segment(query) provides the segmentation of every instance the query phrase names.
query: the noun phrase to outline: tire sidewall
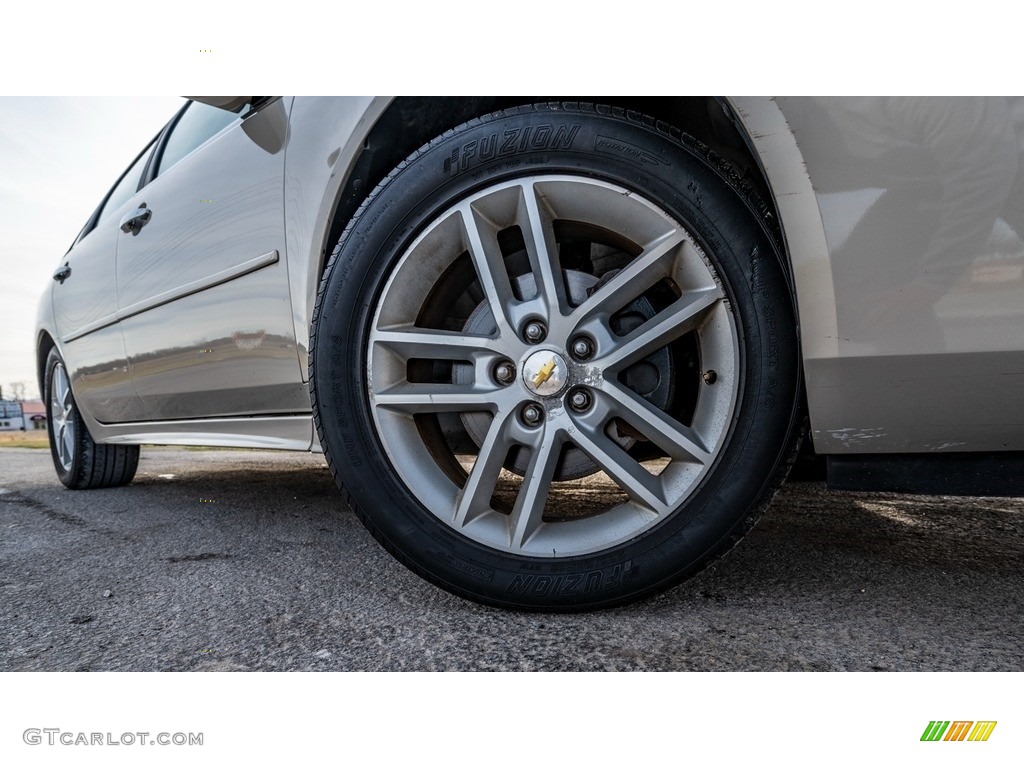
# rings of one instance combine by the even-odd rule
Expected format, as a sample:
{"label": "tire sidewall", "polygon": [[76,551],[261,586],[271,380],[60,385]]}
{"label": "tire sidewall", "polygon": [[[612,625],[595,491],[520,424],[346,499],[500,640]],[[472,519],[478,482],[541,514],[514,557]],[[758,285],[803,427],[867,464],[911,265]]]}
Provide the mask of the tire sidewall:
{"label": "tire sidewall", "polygon": [[[404,163],[381,184],[350,224],[326,271],[314,319],[311,352],[311,382],[321,442],[328,462],[375,534],[412,569],[457,594],[505,607],[579,609],[620,603],[663,588],[690,575],[752,526],[790,441],[798,397],[799,363],[796,325],[789,291],[774,242],[747,201],[695,150],[656,127],[614,112],[546,106],[506,112],[474,121],[439,138]],[[580,174],[623,186],[660,206],[697,238],[726,286],[740,341],[741,386],[728,438],[714,465],[679,511],[633,539],[599,553],[560,558],[530,558],[492,550],[456,532],[432,513],[400,482],[376,434],[365,385],[367,337],[381,291],[401,255],[425,226],[452,204],[482,188],[522,175]],[[498,143],[493,157],[480,157],[493,136]],[[508,152],[499,150],[512,137]]]}

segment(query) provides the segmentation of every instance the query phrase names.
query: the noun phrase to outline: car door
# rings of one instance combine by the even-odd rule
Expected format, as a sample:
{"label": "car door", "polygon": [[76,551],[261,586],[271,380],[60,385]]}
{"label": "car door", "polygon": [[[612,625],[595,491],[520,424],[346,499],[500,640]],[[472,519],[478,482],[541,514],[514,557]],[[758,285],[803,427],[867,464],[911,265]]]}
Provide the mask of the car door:
{"label": "car door", "polygon": [[160,138],[150,171],[150,179],[123,220],[117,248],[117,299],[132,376],[148,421],[309,411],[308,393],[301,380],[292,319],[284,250],[283,169],[287,114],[282,100],[270,100],[257,110],[247,106],[238,114],[198,102],[189,102]]}
{"label": "car door", "polygon": [[1024,403],[1020,395],[1024,366],[1024,99],[998,97],[803,97],[777,100],[793,132],[815,192],[827,243],[829,280],[819,282],[822,297],[832,293],[836,336],[822,338],[823,330],[805,324],[803,344],[815,448],[822,453],[904,453],[1020,450]]}
{"label": "car door", "polygon": [[55,284],[51,295],[59,343],[78,405],[100,422],[121,422],[141,418],[141,405],[131,381],[121,328],[118,323],[115,283],[115,257],[118,240],[118,222],[136,194],[153,147],[152,142],[121,177],[89,220],[54,274]]}

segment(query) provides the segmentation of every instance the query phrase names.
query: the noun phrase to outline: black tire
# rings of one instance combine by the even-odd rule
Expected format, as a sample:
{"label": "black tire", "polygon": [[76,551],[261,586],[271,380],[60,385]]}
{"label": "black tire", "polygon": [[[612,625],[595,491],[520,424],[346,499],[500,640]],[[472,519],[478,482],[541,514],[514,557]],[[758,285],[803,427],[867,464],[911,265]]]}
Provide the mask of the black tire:
{"label": "black tire", "polygon": [[70,405],[68,422],[72,428],[72,437],[66,445],[70,450],[69,461],[64,462],[59,454],[57,442],[63,413],[56,414],[53,393],[56,379],[64,368],[63,360],[54,347],[47,356],[44,383],[44,395],[47,411],[47,422],[51,453],[58,479],[67,487],[74,490],[82,490],[120,486],[130,483],[136,473],[140,452],[139,446],[97,444],[92,438],[80,414],[68,381],[67,401]]}
{"label": "black tire", "polygon": [[[348,225],[328,263],[320,285],[311,327],[310,384],[316,430],[332,473],[366,527],[399,560],[422,577],[459,596],[492,605],[520,609],[569,611],[611,606],[632,601],[677,584],[729,550],[756,522],[781,484],[795,456],[800,431],[801,373],[795,311],[777,244],[758,203],[721,162],[697,142],[654,120],[608,107],[580,104],[542,104],[509,110],[473,120],[428,143],[396,168],[371,194]],[[722,443],[704,475],[680,506],[637,536],[597,551],[571,556],[525,556],[486,545],[455,530],[427,508],[392,465],[375,422],[368,390],[368,344],[378,301],[393,270],[412,242],[443,210],[486,187],[526,175],[565,174],[615,185],[657,204],[694,237],[721,281],[738,339],[737,393]],[[483,160],[479,148],[496,135],[505,139]],[[507,139],[545,136],[543,141]]]}

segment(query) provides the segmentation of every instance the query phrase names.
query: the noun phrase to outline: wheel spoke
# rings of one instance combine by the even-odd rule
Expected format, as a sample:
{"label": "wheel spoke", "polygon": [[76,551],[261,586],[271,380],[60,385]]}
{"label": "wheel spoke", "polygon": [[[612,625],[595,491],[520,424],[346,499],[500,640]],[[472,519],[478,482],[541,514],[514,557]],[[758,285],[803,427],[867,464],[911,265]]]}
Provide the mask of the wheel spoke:
{"label": "wheel spoke", "polygon": [[537,285],[538,295],[544,302],[548,318],[563,314],[567,305],[564,282],[559,261],[558,248],[555,237],[552,218],[542,201],[538,199],[536,188],[533,183],[523,185],[519,218],[528,256]]}
{"label": "wheel spoke", "polygon": [[67,384],[66,376],[62,367],[55,368],[53,376],[54,380],[54,404],[63,410],[65,397],[69,388]]}
{"label": "wheel spoke", "polygon": [[459,208],[465,233],[468,250],[481,287],[484,293],[493,316],[500,336],[515,335],[510,315],[510,310],[515,300],[507,270],[493,227],[488,226],[485,219],[469,203]]}
{"label": "wheel spoke", "polygon": [[560,433],[553,430],[546,430],[543,442],[532,447],[530,459],[509,520],[510,544],[515,549],[522,549],[541,526],[544,509],[564,440]]}
{"label": "wheel spoke", "polygon": [[660,481],[649,473],[641,464],[631,457],[617,444],[600,431],[592,430],[581,430],[573,434],[572,442],[584,452],[634,501],[658,515],[664,514],[672,509],[666,502]]}
{"label": "wheel spoke", "polygon": [[375,406],[414,414],[419,413],[435,413],[461,411],[496,411],[498,407],[497,389],[486,389],[471,385],[423,383],[403,383],[391,387],[381,392],[371,393],[371,397]]}
{"label": "wheel spoke", "polygon": [[491,499],[503,465],[511,444],[509,437],[510,427],[514,422],[514,412],[496,413],[463,488],[457,499],[453,522],[456,528],[460,528],[491,509]]}
{"label": "wheel spoke", "polygon": [[385,346],[406,360],[416,358],[432,360],[470,360],[483,355],[493,355],[497,353],[497,345],[495,340],[490,338],[408,326],[408,327],[379,330],[372,335],[373,343]]}
{"label": "wheel spoke", "polygon": [[61,434],[61,441],[64,448],[61,458],[63,464],[68,465],[71,459],[73,447],[72,433],[68,426],[65,426]]}
{"label": "wheel spoke", "polygon": [[675,261],[679,246],[686,242],[684,234],[679,230],[674,230],[653,241],[644,251],[597,290],[574,311],[573,315],[579,324],[596,315],[609,317],[620,310],[667,275],[671,271],[667,268]]}
{"label": "wheel spoke", "polygon": [[696,328],[710,309],[723,298],[722,290],[716,287],[686,293],[653,318],[649,320],[623,339],[619,345],[604,356],[603,362],[606,369],[620,369],[635,362]]}
{"label": "wheel spoke", "polygon": [[713,457],[701,438],[695,430],[682,424],[649,402],[628,389],[607,380],[601,394],[612,401],[608,406],[609,413],[637,429],[674,459],[685,461],[695,461],[701,464],[707,464]]}

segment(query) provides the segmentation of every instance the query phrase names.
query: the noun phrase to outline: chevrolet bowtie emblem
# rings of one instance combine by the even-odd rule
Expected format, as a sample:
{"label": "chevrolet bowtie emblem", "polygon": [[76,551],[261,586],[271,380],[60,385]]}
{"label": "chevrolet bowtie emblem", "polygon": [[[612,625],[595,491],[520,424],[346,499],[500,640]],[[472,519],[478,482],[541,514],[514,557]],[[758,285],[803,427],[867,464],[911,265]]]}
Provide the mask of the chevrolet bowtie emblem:
{"label": "chevrolet bowtie emblem", "polygon": [[556,360],[553,358],[543,365],[534,378],[532,384],[533,382],[534,387],[539,387],[550,378],[556,367]]}

